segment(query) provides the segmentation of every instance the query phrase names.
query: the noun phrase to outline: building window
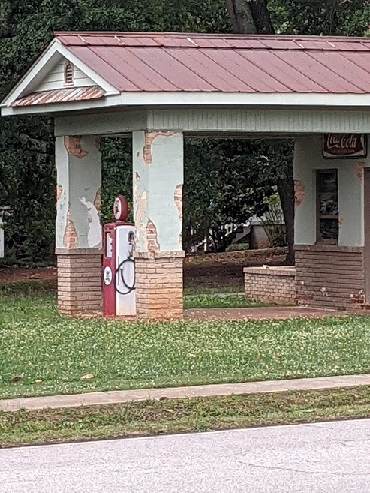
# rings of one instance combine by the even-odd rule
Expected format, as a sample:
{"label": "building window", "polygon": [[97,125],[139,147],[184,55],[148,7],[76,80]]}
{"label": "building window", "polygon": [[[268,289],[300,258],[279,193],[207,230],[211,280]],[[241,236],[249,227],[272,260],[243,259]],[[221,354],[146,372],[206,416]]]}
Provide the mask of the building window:
{"label": "building window", "polygon": [[72,63],[70,61],[66,61],[64,69],[64,83],[67,85],[73,85],[74,81],[74,67]]}
{"label": "building window", "polygon": [[338,181],[337,170],[320,170],[316,172],[317,208],[317,242],[321,243],[336,244],[338,243]]}

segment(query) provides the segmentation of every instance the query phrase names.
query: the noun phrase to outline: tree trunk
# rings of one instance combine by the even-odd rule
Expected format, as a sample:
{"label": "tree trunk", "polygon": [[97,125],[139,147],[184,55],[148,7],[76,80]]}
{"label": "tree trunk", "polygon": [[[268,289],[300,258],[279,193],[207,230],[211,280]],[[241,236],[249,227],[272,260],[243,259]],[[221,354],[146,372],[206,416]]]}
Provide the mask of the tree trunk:
{"label": "tree trunk", "polygon": [[[226,0],[226,6],[232,21],[234,33],[243,34],[260,34],[271,35],[275,34],[269,11],[266,4],[266,0]],[[279,180],[278,187],[279,194],[283,211],[286,228],[288,248],[287,262],[294,265],[294,187],[293,176],[285,180]]]}
{"label": "tree trunk", "polygon": [[249,4],[251,13],[255,24],[257,34],[266,34],[270,35],[275,34],[275,30],[272,23],[270,15],[265,0],[250,0]]}
{"label": "tree trunk", "polygon": [[279,179],[277,183],[284,219],[286,230],[286,237],[288,248],[288,253],[286,258],[286,262],[290,265],[294,265],[295,260],[294,247],[294,183],[292,177],[287,179]]}
{"label": "tree trunk", "polygon": [[233,32],[237,34],[256,34],[257,30],[251,10],[250,3],[246,0],[226,0],[226,6],[232,21],[233,28]]}

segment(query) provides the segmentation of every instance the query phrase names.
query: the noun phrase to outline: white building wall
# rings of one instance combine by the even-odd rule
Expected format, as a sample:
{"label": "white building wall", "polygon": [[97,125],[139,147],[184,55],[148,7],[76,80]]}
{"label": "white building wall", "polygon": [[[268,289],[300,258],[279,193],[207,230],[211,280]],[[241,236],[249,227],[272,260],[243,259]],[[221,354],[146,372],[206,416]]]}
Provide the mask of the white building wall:
{"label": "white building wall", "polygon": [[316,170],[325,169],[338,169],[338,175],[339,236],[338,241],[339,246],[355,247],[364,246],[364,200],[363,167],[370,167],[370,157],[352,159],[324,159],[322,155],[322,137],[315,135],[296,138],[294,158],[294,177],[300,200],[295,212],[295,244],[300,245],[313,245],[316,241]]}

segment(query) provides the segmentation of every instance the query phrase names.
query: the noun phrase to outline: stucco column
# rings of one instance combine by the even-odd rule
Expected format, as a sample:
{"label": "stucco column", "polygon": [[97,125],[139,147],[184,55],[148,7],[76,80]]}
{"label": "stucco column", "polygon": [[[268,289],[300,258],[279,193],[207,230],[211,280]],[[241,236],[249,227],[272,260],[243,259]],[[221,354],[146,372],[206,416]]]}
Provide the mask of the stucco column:
{"label": "stucco column", "polygon": [[65,136],[56,138],[56,157],[57,179],[56,194],[57,198],[56,209],[56,248],[58,271],[58,305],[61,313],[68,315],[101,310],[101,249],[102,235],[100,219],[101,191],[101,157],[99,147],[99,140],[94,136]]}
{"label": "stucco column", "polygon": [[181,132],[161,131],[133,131],[133,179],[135,224],[137,229],[135,260],[137,314],[139,318],[162,319],[181,318],[183,310],[183,293],[182,268],[184,253],[182,249],[182,197],[183,175],[183,136]]}

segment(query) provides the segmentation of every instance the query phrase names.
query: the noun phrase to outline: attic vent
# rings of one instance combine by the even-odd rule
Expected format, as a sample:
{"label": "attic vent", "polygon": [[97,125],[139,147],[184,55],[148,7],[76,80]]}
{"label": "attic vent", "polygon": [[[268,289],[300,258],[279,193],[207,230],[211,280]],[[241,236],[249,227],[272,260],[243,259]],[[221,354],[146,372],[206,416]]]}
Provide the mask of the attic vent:
{"label": "attic vent", "polygon": [[68,60],[65,64],[64,71],[64,83],[67,85],[73,85],[74,81],[74,68],[73,64],[69,61]]}

